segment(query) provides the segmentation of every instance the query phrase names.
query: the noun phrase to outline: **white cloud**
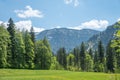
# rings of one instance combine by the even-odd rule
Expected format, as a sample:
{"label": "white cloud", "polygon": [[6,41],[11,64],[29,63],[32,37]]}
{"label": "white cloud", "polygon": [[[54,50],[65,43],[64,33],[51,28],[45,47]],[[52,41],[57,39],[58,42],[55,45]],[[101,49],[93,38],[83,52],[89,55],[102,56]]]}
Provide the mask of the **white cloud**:
{"label": "white cloud", "polygon": [[79,1],[77,0],[64,0],[65,4],[72,4],[76,7],[79,5]]}
{"label": "white cloud", "polygon": [[[20,21],[15,23],[16,27],[16,28],[21,30],[24,29],[30,31],[30,30],[32,26],[32,21],[31,20],[28,20],[24,21]],[[35,32],[40,32],[44,30],[44,28],[41,28],[33,27]]]}
{"label": "white cloud", "polygon": [[8,22],[0,21],[0,25],[3,24],[7,29],[7,26]]}
{"label": "white cloud", "polygon": [[78,30],[85,29],[90,29],[102,31],[106,29],[109,23],[107,20],[92,20],[90,21],[82,23],[80,26],[73,27],[69,27],[69,28]]}
{"label": "white cloud", "polygon": [[31,6],[27,6],[26,5],[25,10],[17,10],[13,11],[17,14],[18,17],[22,18],[26,18],[35,17],[42,18],[43,16],[42,12],[38,10],[33,10]]}
{"label": "white cloud", "polygon": [[[25,21],[21,21],[15,22],[15,26],[17,30],[18,28],[21,32],[23,29],[26,30],[30,31],[31,27],[33,26],[35,32],[40,32],[46,29],[42,28],[35,27],[32,25],[32,21],[30,20],[23,20]],[[7,29],[8,25],[7,27],[8,22],[0,21],[0,25],[1,24],[3,23]]]}
{"label": "white cloud", "polygon": [[0,24],[4,23],[2,22],[4,21],[0,21]]}
{"label": "white cloud", "polygon": [[32,26],[32,22],[29,20],[25,21],[20,21],[15,23],[16,27],[21,30],[23,29],[30,30],[31,26]]}
{"label": "white cloud", "polygon": [[44,28],[33,27],[35,32],[41,32],[45,30]]}
{"label": "white cloud", "polygon": [[118,18],[117,22],[119,22],[120,20],[120,18]]}

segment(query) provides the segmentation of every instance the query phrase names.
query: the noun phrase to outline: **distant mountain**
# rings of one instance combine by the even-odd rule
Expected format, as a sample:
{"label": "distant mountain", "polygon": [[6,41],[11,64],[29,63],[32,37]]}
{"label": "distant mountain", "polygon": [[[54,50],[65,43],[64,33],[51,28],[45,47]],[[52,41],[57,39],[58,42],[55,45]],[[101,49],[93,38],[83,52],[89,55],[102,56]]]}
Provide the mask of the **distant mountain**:
{"label": "distant mountain", "polygon": [[46,30],[36,35],[36,38],[37,40],[42,39],[46,36],[48,39],[51,45],[53,53],[54,52],[55,52],[61,47],[65,47],[67,51],[69,51],[73,49],[75,47],[81,44],[82,41],[86,42],[84,41],[86,41],[95,34],[99,33],[99,31],[91,30],[90,29],[76,30],[64,28],[56,28],[54,29]]}
{"label": "distant mountain", "polygon": [[116,28],[113,26],[118,24],[116,23],[110,26],[108,26],[106,30],[95,35],[91,37],[88,41],[89,47],[91,47],[95,49],[97,48],[98,42],[100,40],[101,40],[105,48],[107,46],[108,42],[112,39],[113,39],[115,33],[117,29],[118,28]]}

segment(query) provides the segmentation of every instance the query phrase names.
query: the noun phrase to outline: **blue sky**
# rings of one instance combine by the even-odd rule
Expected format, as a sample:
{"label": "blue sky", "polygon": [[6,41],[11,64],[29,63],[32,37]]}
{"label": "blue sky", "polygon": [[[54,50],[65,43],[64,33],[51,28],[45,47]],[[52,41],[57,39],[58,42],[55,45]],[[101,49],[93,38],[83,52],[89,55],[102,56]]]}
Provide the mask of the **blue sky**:
{"label": "blue sky", "polygon": [[106,29],[106,26],[110,25],[116,22],[120,17],[120,0],[0,0],[0,23],[5,22],[3,23],[7,23],[8,19],[11,17],[14,21],[16,25],[16,27],[20,28],[24,28],[29,29],[31,25],[32,26],[35,28],[35,31],[40,31],[45,29],[60,28],[67,28],[76,29],[81,30],[79,29],[87,28],[91,29],[98,30],[102,31]]}

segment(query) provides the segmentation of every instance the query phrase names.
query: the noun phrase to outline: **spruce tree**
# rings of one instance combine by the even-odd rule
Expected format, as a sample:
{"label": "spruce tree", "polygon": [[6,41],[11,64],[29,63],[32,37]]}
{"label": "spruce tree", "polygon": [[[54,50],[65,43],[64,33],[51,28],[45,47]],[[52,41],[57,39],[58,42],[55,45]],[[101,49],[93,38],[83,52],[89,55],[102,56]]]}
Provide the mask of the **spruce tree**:
{"label": "spruce tree", "polygon": [[104,61],[104,55],[105,57],[104,49],[101,39],[98,44],[98,56],[100,63],[103,63]]}
{"label": "spruce tree", "polygon": [[41,41],[37,41],[36,44],[35,48],[36,52],[35,55],[35,67],[38,69],[50,69],[51,65],[52,61],[51,63],[52,52],[50,52],[48,46],[45,45],[43,41],[44,40],[39,40]]}
{"label": "spruce tree", "polygon": [[92,59],[93,57],[93,52],[91,48],[89,50],[89,54],[91,57]]}
{"label": "spruce tree", "polygon": [[48,48],[49,52],[52,53],[50,45],[48,40],[45,36],[43,40],[44,45]]}
{"label": "spruce tree", "polygon": [[82,71],[85,71],[85,66],[86,68],[85,63],[86,55],[85,51],[85,47],[84,42],[81,43],[80,52],[80,62]]}
{"label": "spruce tree", "polygon": [[105,55],[104,48],[101,40],[100,42],[99,40],[98,45],[98,65],[99,63],[98,71],[100,72],[104,72],[106,68],[105,59]]}
{"label": "spruce tree", "polygon": [[77,48],[74,48],[73,52],[74,58],[74,65],[79,71],[80,67],[80,51],[79,47],[75,47]]}
{"label": "spruce tree", "polygon": [[30,32],[32,42],[35,44],[35,33],[33,27],[31,27]]}
{"label": "spruce tree", "polygon": [[99,70],[99,61],[98,56],[98,52],[99,51],[95,50],[94,57],[94,68],[93,68],[95,72],[98,72]]}
{"label": "spruce tree", "polygon": [[98,63],[98,52],[99,51],[95,50],[94,57],[94,65],[97,61]]}
{"label": "spruce tree", "polygon": [[57,61],[58,61],[60,65],[64,67],[65,70],[67,65],[67,61],[66,57],[67,57],[65,48],[60,48],[57,52]]}
{"label": "spruce tree", "polygon": [[34,68],[34,60],[35,56],[34,51],[34,45],[31,39],[31,37],[28,31],[25,31],[24,37],[25,51],[25,67],[28,68]]}
{"label": "spruce tree", "polygon": [[11,67],[14,68],[15,68],[15,64],[14,61],[15,63],[15,58],[16,52],[15,54],[16,45],[15,47],[16,43],[15,38],[16,40],[15,35],[16,31],[15,30],[15,25],[11,17],[8,22],[8,28],[7,29],[10,35],[11,44],[9,45],[11,50],[11,54],[12,56],[10,60],[11,64]]}
{"label": "spruce tree", "polygon": [[116,55],[114,50],[115,49],[111,47],[111,42],[109,42],[108,46],[107,44],[106,57],[106,61],[107,71],[114,72],[115,72],[116,66]]}
{"label": "spruce tree", "polygon": [[19,31],[17,31],[16,34],[16,43],[15,47],[16,45],[15,49],[16,47],[15,51],[16,55],[14,63],[15,62],[16,69],[17,68],[24,68],[25,66],[25,57],[24,59],[25,55],[25,48],[24,41],[22,35],[23,34]]}

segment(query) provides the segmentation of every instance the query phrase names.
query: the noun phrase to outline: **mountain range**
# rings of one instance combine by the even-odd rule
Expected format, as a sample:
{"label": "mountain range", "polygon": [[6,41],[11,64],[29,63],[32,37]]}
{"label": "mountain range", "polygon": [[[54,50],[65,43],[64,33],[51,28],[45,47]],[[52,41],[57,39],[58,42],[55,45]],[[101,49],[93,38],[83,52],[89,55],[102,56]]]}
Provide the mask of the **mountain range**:
{"label": "mountain range", "polygon": [[115,33],[117,29],[116,27],[115,29],[114,25],[118,24],[116,22],[115,24],[108,26],[107,29],[101,32],[99,31],[88,29],[77,30],[64,28],[56,28],[48,30],[43,31],[40,33],[36,35],[36,38],[37,40],[42,39],[46,36],[48,39],[52,48],[52,50],[55,54],[56,52],[59,48],[63,47],[65,48],[67,52],[72,50],[75,47],[80,45],[82,41],[83,42],[86,42],[88,45],[88,50],[90,47],[96,49],[98,44],[98,41],[101,40],[105,48],[106,46],[111,39],[113,39]]}
{"label": "mountain range", "polygon": [[43,31],[40,33],[36,35],[36,39],[38,40],[42,39],[46,36],[48,39],[52,48],[52,51],[55,53],[59,48],[64,47],[65,48],[67,52],[71,50],[75,47],[80,45],[83,40],[85,42],[89,40],[89,38],[98,33],[99,33],[99,31],[88,29],[77,30],[64,28],[55,28],[53,29]]}

